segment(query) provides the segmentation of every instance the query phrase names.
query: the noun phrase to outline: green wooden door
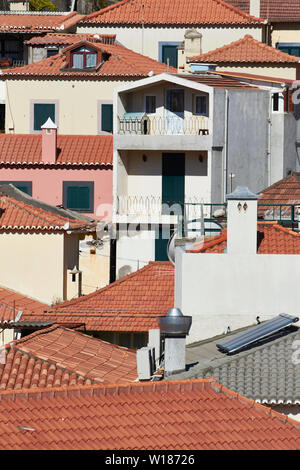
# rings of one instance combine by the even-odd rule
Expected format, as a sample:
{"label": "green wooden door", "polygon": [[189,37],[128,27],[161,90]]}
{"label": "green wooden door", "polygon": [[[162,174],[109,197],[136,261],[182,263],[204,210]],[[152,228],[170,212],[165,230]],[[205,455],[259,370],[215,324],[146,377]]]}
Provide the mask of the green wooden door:
{"label": "green wooden door", "polygon": [[167,59],[169,59],[169,65],[174,67],[177,68],[178,62],[178,55],[177,46],[173,45],[163,45],[162,48],[162,62],[167,64]]}
{"label": "green wooden door", "polygon": [[[164,153],[162,156],[162,214],[178,213],[178,210],[183,211],[185,187],[185,154],[181,153]],[[165,231],[160,228],[156,236],[155,245],[155,259],[161,261],[168,260],[167,251],[167,246],[169,238],[165,235],[170,231]]]}

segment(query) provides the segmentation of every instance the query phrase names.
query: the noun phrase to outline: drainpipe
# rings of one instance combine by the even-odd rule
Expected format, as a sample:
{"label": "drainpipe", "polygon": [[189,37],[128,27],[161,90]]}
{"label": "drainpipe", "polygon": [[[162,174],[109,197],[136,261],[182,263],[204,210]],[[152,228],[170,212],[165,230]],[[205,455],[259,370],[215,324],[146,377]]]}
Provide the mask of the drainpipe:
{"label": "drainpipe", "polygon": [[228,192],[227,189],[227,183],[228,177],[227,179],[228,163],[228,114],[229,102],[228,95],[228,91],[226,88],[225,93],[225,108],[224,139],[224,147],[223,172],[224,170],[223,179],[223,202],[226,202],[226,196]]}
{"label": "drainpipe", "polygon": [[271,184],[271,118],[272,98],[272,94],[273,93],[269,92],[269,104],[268,117],[267,124],[268,132],[267,130],[268,135],[267,140],[267,166],[268,178],[268,182],[267,186],[269,187]]}

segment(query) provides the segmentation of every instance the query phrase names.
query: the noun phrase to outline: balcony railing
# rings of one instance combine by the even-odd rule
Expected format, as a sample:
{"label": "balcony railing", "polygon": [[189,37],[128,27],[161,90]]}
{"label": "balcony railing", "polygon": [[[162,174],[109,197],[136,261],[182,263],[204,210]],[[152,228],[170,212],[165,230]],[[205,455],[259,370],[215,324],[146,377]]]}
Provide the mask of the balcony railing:
{"label": "balcony railing", "polygon": [[202,116],[194,116],[182,118],[178,117],[166,117],[154,115],[144,115],[140,118],[136,119],[126,119],[118,117],[118,134],[141,135],[209,135],[209,121],[208,117]]}

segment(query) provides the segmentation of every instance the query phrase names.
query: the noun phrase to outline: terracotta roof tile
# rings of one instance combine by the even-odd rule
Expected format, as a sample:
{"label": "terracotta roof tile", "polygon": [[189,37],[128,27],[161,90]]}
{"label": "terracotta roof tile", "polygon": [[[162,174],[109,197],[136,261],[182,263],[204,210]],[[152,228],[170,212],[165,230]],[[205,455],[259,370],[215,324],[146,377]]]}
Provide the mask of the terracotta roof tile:
{"label": "terracotta roof tile", "polygon": [[[55,165],[62,165],[66,164],[79,165],[112,165],[113,155],[113,139],[112,135],[57,135],[57,159]],[[18,165],[38,164],[44,165],[42,158],[42,136],[29,134],[0,134],[0,164]]]}
{"label": "terracotta roof tile", "polygon": [[17,230],[42,230],[44,231],[63,230],[67,223],[70,229],[80,228],[86,224],[85,220],[78,220],[61,215],[57,213],[56,214],[45,209],[39,208],[29,203],[27,203],[17,200],[2,193],[0,188],[0,230],[4,231]]}
{"label": "terracotta roof tile", "polygon": [[[269,187],[263,190],[260,195],[259,200],[259,204],[270,204],[270,208],[261,206],[258,207],[258,211],[259,215],[263,215],[267,209],[277,211],[279,216],[280,208],[272,205],[286,204],[289,205],[300,205],[300,173],[292,172],[289,176],[278,181]],[[287,206],[281,208],[281,215],[286,216],[290,216],[291,209]]]}
{"label": "terracotta roof tile", "polygon": [[[287,2],[282,2],[282,0],[260,0],[261,4],[260,17],[273,21],[285,22],[287,21],[296,22],[300,22],[300,5],[298,0],[290,0]],[[250,0],[227,0],[228,3],[244,11],[244,12],[249,13]]]}
{"label": "terracotta roof tile", "polygon": [[[257,250],[258,254],[300,254],[300,234],[289,229],[283,227],[279,224],[275,222],[259,222],[258,225],[257,237],[258,245]],[[219,235],[206,240],[202,243],[196,243],[193,248],[186,251],[190,253],[224,253],[224,249],[227,244],[227,233],[225,229]]]}
{"label": "terracotta roof tile", "polygon": [[82,387],[52,388],[37,391],[33,390],[5,391],[0,393],[0,445],[3,450],[39,449],[116,450],[223,450],[227,449],[276,450],[297,450],[300,445],[300,427],[299,423],[252,401],[219,385],[212,379],[197,379],[184,381],[139,383],[127,385],[95,385]]}
{"label": "terracotta roof tile", "polygon": [[[25,41],[26,45],[32,46],[36,46],[53,45],[64,46],[62,45],[68,46],[80,41],[85,40],[92,39],[96,38],[94,34],[72,33],[48,33],[42,36],[35,36],[29,40]],[[115,42],[116,34],[102,34],[98,34],[98,35],[101,42]]]}
{"label": "terracotta roof tile", "polygon": [[179,0],[146,0],[142,2],[134,0],[123,0],[115,4],[99,11],[86,16],[79,23],[83,25],[104,24],[141,25],[141,18],[143,13],[144,25],[208,25],[238,25],[242,24],[259,25],[264,21],[251,16],[221,0],[187,0],[183,2]]}
{"label": "terracotta roof tile", "polygon": [[123,383],[135,381],[137,376],[135,351],[108,343],[79,332],[55,325],[49,328],[38,331],[19,340],[14,341],[2,348],[0,360],[0,390],[42,387],[80,385],[89,385],[93,383]]}
{"label": "terracotta roof tile", "polygon": [[[66,78],[88,77],[91,79],[98,79],[110,77],[146,77],[151,70],[156,74],[162,73],[167,71],[167,65],[133,51],[117,43],[107,44],[100,41],[96,42],[84,41],[90,47],[99,48],[109,56],[104,62],[96,71],[74,70],[67,68],[66,60],[66,56],[64,52],[31,64],[19,67],[3,69],[1,77],[4,78],[13,77],[13,78],[26,76],[35,77],[48,77],[52,76]],[[175,68],[169,66],[169,72],[176,72]],[[79,40],[78,44],[83,43]]]}
{"label": "terracotta roof tile", "polygon": [[169,309],[173,307],[174,299],[174,268],[170,262],[150,262],[148,265],[99,290],[85,296],[60,304],[55,307],[39,313],[27,314],[22,316],[23,321],[54,321],[60,324],[68,325],[73,324],[84,324],[87,331],[137,331],[145,332],[152,328],[158,328],[157,318],[162,315],[166,315]]}
{"label": "terracotta roof tile", "polygon": [[21,12],[23,13],[4,13],[0,14],[0,32],[15,32],[26,33],[30,32],[35,33],[62,30],[66,31],[69,28],[77,24],[79,20],[83,18],[85,15],[80,15],[76,12],[72,12],[68,14],[38,13],[27,13]]}
{"label": "terracotta roof tile", "polygon": [[48,306],[34,299],[32,299],[21,294],[5,288],[0,286],[0,322],[15,321],[17,316],[19,312],[25,312],[32,313],[38,311],[42,309],[48,308]]}
{"label": "terracotta roof tile", "polygon": [[257,40],[250,35],[246,34],[243,38],[209,52],[189,58],[189,62],[197,62],[206,63],[210,62],[217,63],[294,63],[299,63],[299,57],[290,55]]}

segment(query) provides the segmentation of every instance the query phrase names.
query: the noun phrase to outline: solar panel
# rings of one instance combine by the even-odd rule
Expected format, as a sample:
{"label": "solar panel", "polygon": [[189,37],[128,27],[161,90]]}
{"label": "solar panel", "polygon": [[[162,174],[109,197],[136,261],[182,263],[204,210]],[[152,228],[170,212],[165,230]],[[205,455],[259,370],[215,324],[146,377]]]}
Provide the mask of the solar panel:
{"label": "solar panel", "polygon": [[262,323],[246,331],[235,335],[221,343],[215,345],[223,352],[229,353],[237,351],[252,343],[253,343],[282,329],[290,325],[299,321],[299,318],[286,314],[281,314],[276,317],[272,319]]}

